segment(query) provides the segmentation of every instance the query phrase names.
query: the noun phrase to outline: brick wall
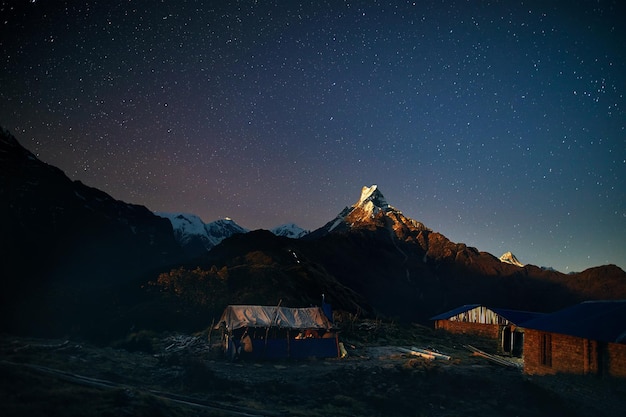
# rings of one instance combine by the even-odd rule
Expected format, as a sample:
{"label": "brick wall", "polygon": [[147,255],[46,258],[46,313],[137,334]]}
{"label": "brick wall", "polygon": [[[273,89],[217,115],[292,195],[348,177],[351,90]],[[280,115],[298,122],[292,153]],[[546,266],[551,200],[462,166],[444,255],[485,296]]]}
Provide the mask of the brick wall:
{"label": "brick wall", "polygon": [[[524,372],[528,374],[541,375],[547,375],[559,373],[578,374],[604,374],[621,377],[626,376],[626,345],[609,343],[600,343],[596,341],[561,334],[547,333],[526,328],[524,342]],[[549,358],[546,357],[546,339],[549,343]]]}
{"label": "brick wall", "polygon": [[[588,347],[586,348],[583,339],[565,335],[546,333],[530,329],[526,329],[524,343],[524,372],[528,374],[543,375],[562,373],[582,374],[585,373],[585,367],[589,368],[588,351]],[[546,355],[545,350],[550,348],[550,352]],[[550,344],[548,348],[544,347],[546,343]],[[549,338],[547,343],[545,337]]]}
{"label": "brick wall", "polygon": [[626,377],[626,344],[619,344],[609,343],[607,347],[608,354],[608,358],[609,374],[616,377]]}
{"label": "brick wall", "polygon": [[440,329],[444,329],[452,333],[465,334],[471,334],[494,339],[499,340],[500,334],[499,325],[495,324],[485,324],[444,320],[437,320],[435,323],[435,328]]}

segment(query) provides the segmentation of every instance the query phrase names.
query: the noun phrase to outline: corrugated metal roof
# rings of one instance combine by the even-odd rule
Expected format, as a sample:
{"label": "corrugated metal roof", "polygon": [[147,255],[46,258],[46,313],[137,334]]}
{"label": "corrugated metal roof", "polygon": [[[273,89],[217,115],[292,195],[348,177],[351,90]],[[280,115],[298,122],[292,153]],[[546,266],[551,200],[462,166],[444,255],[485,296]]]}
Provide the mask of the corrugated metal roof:
{"label": "corrugated metal roof", "polygon": [[[541,316],[543,313],[530,312],[526,311],[515,310],[499,308],[494,308],[483,306],[483,307],[491,311],[517,326],[524,322]],[[482,304],[468,304],[440,314],[430,318],[430,320],[447,320],[460,314],[482,306]]]}
{"label": "corrugated metal roof", "polygon": [[563,334],[593,340],[616,343],[626,343],[626,300],[610,300],[608,301],[587,301],[559,311],[526,322],[522,327],[553,333]]}

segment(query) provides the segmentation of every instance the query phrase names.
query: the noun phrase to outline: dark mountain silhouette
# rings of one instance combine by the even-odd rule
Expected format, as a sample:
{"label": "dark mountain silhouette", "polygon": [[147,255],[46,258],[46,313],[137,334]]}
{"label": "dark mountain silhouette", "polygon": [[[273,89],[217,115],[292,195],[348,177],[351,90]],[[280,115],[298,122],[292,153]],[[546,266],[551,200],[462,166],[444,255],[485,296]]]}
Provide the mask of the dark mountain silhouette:
{"label": "dark mountain silhouette", "polygon": [[[460,243],[454,243],[441,234],[431,230],[415,220],[406,218],[400,211],[389,205],[376,186],[363,188],[359,201],[319,230],[312,232],[310,236],[317,239],[321,248],[332,248],[339,243],[346,248],[341,251],[328,249],[322,257],[335,266],[325,266],[342,282],[365,296],[369,303],[385,312],[413,319],[422,319],[436,312],[443,311],[461,304],[475,302],[526,310],[551,311],[587,299],[611,299],[626,298],[626,272],[613,265],[595,267],[577,274],[567,274],[542,269],[532,265],[521,267],[502,262],[492,255]],[[338,252],[345,261],[335,260]]]}
{"label": "dark mountain silhouette", "polygon": [[[452,242],[444,236],[407,217],[386,202],[380,190],[374,187],[363,187],[361,197],[356,204],[343,210],[335,219],[301,239],[280,239],[268,233],[255,232],[226,239],[193,267],[220,269],[225,272],[233,271],[245,278],[229,281],[231,302],[255,302],[271,304],[282,298],[294,302],[313,302],[322,293],[329,294],[336,285],[351,291],[333,293],[331,299],[338,307],[367,314],[422,321],[437,313],[466,303],[479,303],[516,309],[548,312],[589,299],[626,299],[626,272],[613,265],[595,267],[577,274],[564,274],[530,265],[520,267],[504,262],[492,255],[461,243]],[[320,279],[319,271],[323,271],[324,280]]]}
{"label": "dark mountain silhouette", "polygon": [[[20,330],[30,327],[53,331],[59,323],[61,327],[82,316],[83,308],[97,305],[99,309],[109,308],[113,302],[111,292],[157,266],[178,261],[181,255],[173,236],[172,226],[168,220],[154,215],[145,207],[117,201],[104,192],[69,179],[62,171],[41,161],[20,145],[13,136],[2,130],[0,134],[0,250],[2,256],[0,267],[3,289],[0,301],[0,322],[2,328]],[[99,314],[113,314],[110,310]]]}
{"label": "dark mountain silhouette", "polygon": [[2,283],[0,331],[46,335],[75,333],[108,339],[134,328],[189,329],[204,327],[228,304],[241,303],[298,306],[318,304],[323,294],[335,307],[354,314],[424,321],[434,314],[466,303],[484,303],[492,306],[549,312],[584,300],[626,298],[626,272],[611,264],[568,275],[530,265],[521,267],[505,263],[490,254],[450,240],[389,205],[377,186],[364,187],[357,203],[343,210],[335,219],[300,239],[291,239],[260,230],[228,237],[201,257],[191,261],[188,255],[180,252],[171,223],[143,207],[118,201],[105,193],[68,178],[58,169],[42,162],[4,131],[0,132],[0,248],[3,258],[0,268]]}

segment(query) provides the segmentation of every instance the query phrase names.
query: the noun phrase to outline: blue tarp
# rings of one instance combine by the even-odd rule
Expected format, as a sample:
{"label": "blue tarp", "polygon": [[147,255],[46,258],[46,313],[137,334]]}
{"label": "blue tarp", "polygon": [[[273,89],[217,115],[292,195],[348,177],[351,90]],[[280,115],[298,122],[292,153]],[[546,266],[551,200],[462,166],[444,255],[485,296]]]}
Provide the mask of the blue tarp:
{"label": "blue tarp", "polygon": [[[260,339],[252,339],[253,352],[242,353],[242,358],[261,359],[284,359],[288,358],[292,359],[321,358],[339,357],[339,352],[337,338],[331,338],[283,339],[268,339],[267,341]],[[240,341],[231,339],[230,342],[235,344],[228,349],[238,349],[240,345]]]}

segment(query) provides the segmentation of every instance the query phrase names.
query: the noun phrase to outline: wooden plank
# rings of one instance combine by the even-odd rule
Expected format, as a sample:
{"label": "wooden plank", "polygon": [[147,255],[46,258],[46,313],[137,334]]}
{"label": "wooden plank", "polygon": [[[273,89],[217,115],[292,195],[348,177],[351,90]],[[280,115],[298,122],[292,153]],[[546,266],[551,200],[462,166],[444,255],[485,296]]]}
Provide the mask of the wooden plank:
{"label": "wooden plank", "polygon": [[432,355],[436,358],[434,359],[443,360],[451,360],[451,356],[450,356],[437,352],[431,350],[414,347],[411,347],[411,349],[417,352],[420,352],[425,354]]}
{"label": "wooden plank", "polygon": [[396,348],[402,352],[410,355],[422,357],[426,359],[433,360],[437,358],[434,355],[421,352],[413,350],[400,347]]}
{"label": "wooden plank", "polygon": [[518,364],[500,357],[493,355],[487,353],[481,350],[470,345],[464,345],[464,347],[473,352],[476,356],[480,356],[492,362],[503,366],[516,368],[518,369],[521,367]]}

